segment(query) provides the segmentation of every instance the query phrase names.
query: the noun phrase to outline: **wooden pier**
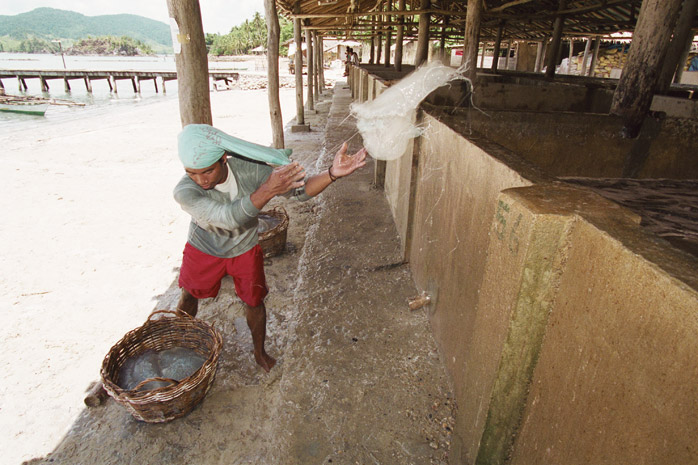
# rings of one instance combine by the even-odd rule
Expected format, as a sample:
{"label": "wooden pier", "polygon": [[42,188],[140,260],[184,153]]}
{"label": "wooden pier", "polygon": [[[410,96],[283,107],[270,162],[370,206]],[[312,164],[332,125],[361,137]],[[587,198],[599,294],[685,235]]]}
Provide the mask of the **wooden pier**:
{"label": "wooden pier", "polygon": [[[157,94],[159,90],[157,80],[161,81],[162,91],[165,92],[165,82],[177,79],[177,73],[173,71],[95,71],[73,70],[0,70],[0,88],[4,89],[3,79],[17,79],[20,92],[28,89],[26,79],[39,79],[41,83],[41,90],[49,93],[49,81],[60,79],[64,81],[64,88],[67,93],[71,91],[70,80],[82,80],[88,92],[92,92],[92,81],[99,80],[107,80],[111,92],[117,93],[117,81],[124,80],[131,80],[134,93],[141,93],[141,81],[152,81]],[[235,72],[225,71],[211,71],[209,75],[212,82],[224,81],[226,85],[238,80],[239,74]]]}

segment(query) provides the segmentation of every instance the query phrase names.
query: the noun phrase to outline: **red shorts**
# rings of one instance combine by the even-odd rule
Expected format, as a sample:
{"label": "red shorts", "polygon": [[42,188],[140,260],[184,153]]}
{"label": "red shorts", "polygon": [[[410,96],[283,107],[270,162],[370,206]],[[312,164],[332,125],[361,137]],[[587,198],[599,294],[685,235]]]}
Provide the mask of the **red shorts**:
{"label": "red shorts", "polygon": [[183,254],[183,259],[179,279],[179,286],[185,289],[195,298],[199,299],[217,296],[221,286],[221,280],[226,275],[230,275],[233,279],[236,293],[240,299],[248,305],[254,307],[261,305],[268,292],[266,284],[263,263],[263,253],[259,244],[241,255],[233,258],[221,258],[209,255],[198,250],[187,242]]}

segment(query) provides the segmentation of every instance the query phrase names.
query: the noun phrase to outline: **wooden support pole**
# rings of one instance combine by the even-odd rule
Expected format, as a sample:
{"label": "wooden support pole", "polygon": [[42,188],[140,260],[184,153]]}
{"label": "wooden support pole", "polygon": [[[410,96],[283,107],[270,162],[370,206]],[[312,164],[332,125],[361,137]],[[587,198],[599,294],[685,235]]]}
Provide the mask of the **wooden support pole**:
{"label": "wooden support pole", "polygon": [[50,89],[49,88],[48,82],[44,77],[40,77],[41,87],[42,92],[49,92]]}
{"label": "wooden support pole", "polygon": [[684,50],[679,60],[678,61],[677,68],[673,82],[676,83],[680,83],[681,81],[684,70],[684,67],[691,49],[693,41],[695,37],[691,34],[688,39]]}
{"label": "wooden support pole", "polygon": [[[389,26],[386,30],[385,41],[385,67],[391,67],[391,52],[392,30]],[[388,0],[386,3],[386,12],[390,12],[392,9],[392,0]],[[384,21],[389,23],[393,20],[390,15],[384,15]]]}
{"label": "wooden support pole", "polygon": [[[296,50],[294,58],[295,76],[296,104],[297,113],[296,118],[297,125],[301,125],[305,124],[303,103],[303,67],[302,42],[301,19],[294,19],[294,38],[296,46]],[[300,1],[296,1],[296,8],[299,13],[300,11]]]}
{"label": "wooden support pole", "polygon": [[319,43],[319,80],[320,84],[321,92],[325,92],[325,85],[326,87],[324,72],[324,38],[322,35],[318,35]]}
{"label": "wooden support pole", "polygon": [[598,62],[599,51],[600,49],[601,37],[597,37],[595,40],[594,49],[592,54],[591,61],[589,68],[589,76],[593,76],[597,62]]}
{"label": "wooden support pole", "polygon": [[306,37],[306,46],[307,68],[307,106],[308,110],[312,111],[315,109],[314,102],[315,102],[314,97],[313,85],[314,83],[314,65],[312,57],[313,51],[311,31],[306,29],[305,33]]}
{"label": "wooden support pole", "polygon": [[134,93],[138,93],[139,92],[136,84],[135,79],[136,78],[132,77],[130,79],[132,83],[132,88],[133,86]]}
{"label": "wooden support pole", "polygon": [[[395,41],[396,45],[395,62],[395,71],[402,71],[403,48],[404,32],[404,16],[400,16],[398,19],[399,25],[396,31],[396,37]],[[405,10],[405,0],[398,0],[398,10]]]}
{"label": "wooden support pole", "polygon": [[92,92],[91,80],[86,76],[85,75],[84,80],[87,92],[90,93]]}
{"label": "wooden support pole", "polygon": [[501,47],[501,40],[504,28],[504,23],[500,21],[497,31],[494,48],[492,65],[491,67],[492,71],[496,73],[498,69],[498,64]]}
{"label": "wooden support pole", "polygon": [[[545,74],[546,78],[551,79],[554,77],[557,64],[559,62],[562,39],[562,35],[564,26],[564,17],[562,14],[558,14],[554,21],[554,27],[552,39],[547,57],[546,70]],[[558,13],[566,8],[566,0],[559,0],[558,7]]]}
{"label": "wooden support pole", "polygon": [[569,38],[568,62],[568,70],[567,74],[571,74],[571,68],[573,56],[574,42],[573,38]]}
{"label": "wooden support pole", "polygon": [[378,33],[376,39],[376,59],[375,64],[380,64],[382,55],[382,26],[378,26]]}
{"label": "wooden support pole", "polygon": [[464,49],[462,59],[462,64],[466,66],[464,75],[471,80],[472,84],[475,85],[476,73],[476,66],[478,50],[478,41],[482,11],[482,2],[479,0],[468,0],[467,7],[467,12],[464,36]]}
{"label": "wooden support pole", "polygon": [[507,44],[507,48],[505,60],[505,64],[504,65],[506,70],[510,69],[509,68],[509,63],[512,45],[511,40],[509,40]]}
{"label": "wooden support pole", "polygon": [[72,92],[71,91],[71,89],[68,78],[64,78],[64,89],[66,93]]}
{"label": "wooden support pole", "polygon": [[484,68],[484,62],[486,50],[486,43],[484,42],[482,42],[482,44],[481,48],[482,52],[480,56],[479,57],[479,63],[478,67],[481,69]]}
{"label": "wooden support pole", "polygon": [[284,148],[284,136],[282,116],[279,95],[279,51],[280,29],[275,0],[264,0],[265,15],[265,19],[267,27],[267,56],[268,94],[269,110],[272,130],[273,148]]}
{"label": "wooden support pole", "polygon": [[315,72],[314,75],[314,93],[315,101],[318,102],[321,94],[319,83],[320,66],[319,65],[319,55],[318,36],[316,31],[312,31],[313,43],[313,47],[314,55],[313,53],[314,67]]}
{"label": "wooden support pole", "polygon": [[117,80],[113,77],[115,76],[109,76],[108,81],[110,89],[110,91],[114,93],[118,93],[117,84]]}
{"label": "wooden support pole", "polygon": [[167,4],[170,18],[176,23],[179,32],[176,36],[175,49],[175,56],[178,84],[179,107],[182,126],[190,124],[212,124],[212,119],[209,90],[209,80],[207,52],[203,30],[200,8],[198,0],[167,0]]}
{"label": "wooden support pole", "polygon": [[684,0],[684,2],[673,32],[672,37],[668,51],[665,57],[661,72],[656,89],[658,93],[663,94],[668,92],[675,74],[677,74],[677,68],[681,68],[682,72],[686,58],[684,54],[688,46],[689,50],[693,39],[693,33],[691,28],[693,19],[698,9],[698,0]]}
{"label": "wooden support pole", "polygon": [[[429,13],[423,13],[419,15],[418,41],[415,62],[415,66],[419,66],[428,61],[429,43],[429,27],[430,17]],[[431,5],[431,0],[421,0],[421,8],[424,10],[429,9]]]}
{"label": "wooden support pole", "polygon": [[543,41],[539,41],[537,47],[536,58],[534,68],[534,72],[539,72],[541,68],[541,64],[543,53]]}
{"label": "wooden support pole", "polygon": [[[370,49],[369,56],[369,64],[374,64],[376,56],[375,55],[375,28],[372,24],[371,27]],[[372,16],[372,20],[375,21],[375,16]]]}
{"label": "wooden support pole", "polygon": [[669,46],[671,36],[681,5],[681,0],[644,0],[640,12],[628,58],[613,96],[611,108],[611,114],[622,116],[624,126],[622,135],[627,138],[634,138],[638,135],[643,121],[649,110],[654,94],[655,87],[661,70],[662,62]]}
{"label": "wooden support pole", "polygon": [[590,51],[592,38],[588,38],[586,42],[585,48],[583,56],[581,69],[580,74],[582,76],[586,75],[587,69],[587,62],[589,53]]}

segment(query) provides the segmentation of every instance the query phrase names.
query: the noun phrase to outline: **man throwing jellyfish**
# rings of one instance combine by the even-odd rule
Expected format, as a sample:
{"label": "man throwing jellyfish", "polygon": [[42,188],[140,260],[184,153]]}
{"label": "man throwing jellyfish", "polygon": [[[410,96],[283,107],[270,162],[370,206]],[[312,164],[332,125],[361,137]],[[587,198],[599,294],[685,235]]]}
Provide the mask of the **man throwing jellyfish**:
{"label": "man throwing jellyfish", "polygon": [[[188,239],[184,249],[179,281],[182,292],[176,310],[195,316],[198,309],[198,299],[214,297],[218,294],[223,276],[229,275],[233,278],[236,295],[245,303],[246,320],[252,336],[255,361],[268,373],[277,361],[266,353],[264,346],[266,334],[266,309],[263,301],[268,292],[263,267],[263,254],[258,242],[258,214],[271,199],[277,196],[294,197],[302,202],[317,195],[339,178],[346,176],[365,165],[366,149],[361,149],[353,155],[347,155],[346,141],[328,169],[307,179],[303,167],[289,160],[290,150],[265,147],[233,137],[209,125],[192,124],[184,127],[178,138],[178,152],[186,173],[174,189],[174,198],[191,217]],[[281,165],[273,168],[268,164]]]}

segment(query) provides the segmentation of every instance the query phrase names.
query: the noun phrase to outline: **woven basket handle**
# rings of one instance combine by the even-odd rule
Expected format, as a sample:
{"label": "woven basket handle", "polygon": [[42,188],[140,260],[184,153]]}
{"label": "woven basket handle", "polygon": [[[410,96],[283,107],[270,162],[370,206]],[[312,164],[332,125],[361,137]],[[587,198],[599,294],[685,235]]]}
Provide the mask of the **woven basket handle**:
{"label": "woven basket handle", "polygon": [[181,312],[169,310],[156,310],[149,315],[147,320],[149,321],[153,318],[152,317],[158,314],[169,314],[175,317],[182,317],[184,316],[193,319],[194,317],[185,312]]}
{"label": "woven basket handle", "polygon": [[272,211],[279,211],[283,212],[283,213],[287,218],[288,216],[286,209],[282,206],[277,206],[273,208],[272,207]]}
{"label": "woven basket handle", "polygon": [[152,377],[154,378],[149,378],[144,380],[134,387],[132,390],[138,390],[145,385],[151,382],[156,381],[162,381],[169,382],[174,385],[178,384],[180,382],[174,379],[159,377]]}

